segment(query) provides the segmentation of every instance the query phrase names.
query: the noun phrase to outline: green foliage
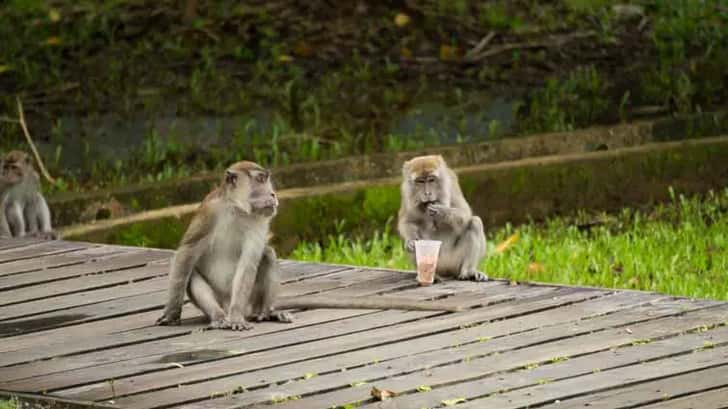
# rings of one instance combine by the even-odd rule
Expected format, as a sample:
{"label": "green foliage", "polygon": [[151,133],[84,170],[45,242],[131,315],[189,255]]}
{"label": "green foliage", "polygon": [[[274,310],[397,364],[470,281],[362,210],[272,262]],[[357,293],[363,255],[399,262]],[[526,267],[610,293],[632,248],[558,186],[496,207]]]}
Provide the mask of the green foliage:
{"label": "green foliage", "polygon": [[15,409],[19,407],[17,400],[13,399],[9,400],[0,399],[0,409]]}
{"label": "green foliage", "polygon": [[603,117],[610,108],[610,103],[606,95],[608,85],[605,80],[593,66],[578,68],[571,72],[566,79],[560,81],[556,79],[549,79],[544,87],[534,92],[527,117],[523,121],[522,127],[530,132],[568,131],[591,123]]}
{"label": "green foliage", "polygon": [[[703,297],[728,300],[728,189],[701,199],[675,195],[671,203],[660,205],[648,212],[626,209],[612,218],[601,216],[604,224],[587,230],[579,228],[578,219],[554,218],[541,225],[532,223],[517,227],[508,226],[488,233],[489,255],[481,267],[492,277],[501,277],[518,281],[539,281],[567,284],[647,290],[692,297]],[[323,244],[301,244],[291,255],[293,259],[394,268],[412,268],[399,238],[387,227],[384,231],[366,239],[339,234],[330,236]],[[495,245],[515,233],[521,237],[517,243],[502,254],[493,252]]]}

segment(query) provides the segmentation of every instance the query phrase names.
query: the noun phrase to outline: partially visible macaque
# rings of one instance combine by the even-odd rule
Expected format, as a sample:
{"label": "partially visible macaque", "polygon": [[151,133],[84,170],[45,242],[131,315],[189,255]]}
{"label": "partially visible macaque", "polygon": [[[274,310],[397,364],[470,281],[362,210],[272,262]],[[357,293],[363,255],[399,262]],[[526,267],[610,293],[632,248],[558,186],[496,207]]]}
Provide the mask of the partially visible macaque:
{"label": "partially visible macaque", "polygon": [[25,153],[20,151],[10,151],[2,158],[0,174],[0,237],[22,237],[27,235],[47,239],[58,239],[58,234],[52,230],[50,211],[46,201],[41,193],[39,176],[35,170],[29,156]]}
{"label": "partially visible macaque", "polygon": [[486,281],[488,276],[477,269],[485,254],[485,237],[483,224],[480,217],[473,215],[470,207],[463,195],[456,175],[447,165],[441,155],[419,156],[403,164],[403,180],[401,186],[401,205],[398,216],[398,231],[414,261],[415,241],[423,239],[442,241],[436,272],[438,276],[448,276],[463,280]]}

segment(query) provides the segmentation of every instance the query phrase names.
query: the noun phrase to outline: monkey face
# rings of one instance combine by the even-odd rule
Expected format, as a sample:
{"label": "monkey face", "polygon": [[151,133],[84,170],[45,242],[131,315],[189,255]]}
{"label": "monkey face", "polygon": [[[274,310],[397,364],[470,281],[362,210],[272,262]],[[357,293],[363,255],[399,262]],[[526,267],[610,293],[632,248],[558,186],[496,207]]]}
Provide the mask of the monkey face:
{"label": "monkey face", "polygon": [[240,170],[230,169],[226,172],[225,183],[229,193],[228,197],[241,209],[248,213],[269,217],[273,217],[276,213],[278,204],[278,200],[272,185],[269,171],[257,166]]}
{"label": "monkey face", "polygon": [[440,201],[440,193],[442,189],[439,176],[434,173],[425,173],[414,178],[413,183],[413,196],[418,205],[423,206],[436,203]]}
{"label": "monkey face", "polygon": [[12,162],[4,161],[2,165],[2,177],[6,183],[11,184],[16,184],[22,181],[24,173],[23,168],[18,162]]}

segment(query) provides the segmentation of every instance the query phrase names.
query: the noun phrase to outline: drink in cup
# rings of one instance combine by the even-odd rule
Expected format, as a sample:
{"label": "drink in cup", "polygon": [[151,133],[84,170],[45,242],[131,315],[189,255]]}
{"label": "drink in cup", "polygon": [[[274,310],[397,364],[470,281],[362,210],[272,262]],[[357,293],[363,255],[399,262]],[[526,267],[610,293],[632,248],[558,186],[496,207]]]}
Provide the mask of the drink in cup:
{"label": "drink in cup", "polygon": [[417,240],[415,243],[415,252],[417,268],[417,279],[420,285],[425,286],[433,284],[441,243],[441,241],[431,240]]}

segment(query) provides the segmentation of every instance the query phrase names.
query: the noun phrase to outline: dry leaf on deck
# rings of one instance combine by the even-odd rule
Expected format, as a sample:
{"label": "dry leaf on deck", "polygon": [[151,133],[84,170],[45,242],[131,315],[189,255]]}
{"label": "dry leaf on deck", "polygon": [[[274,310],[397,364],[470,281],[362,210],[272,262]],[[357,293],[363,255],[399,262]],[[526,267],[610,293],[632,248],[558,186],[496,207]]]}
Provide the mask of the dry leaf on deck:
{"label": "dry leaf on deck", "polygon": [[395,17],[394,21],[397,26],[400,27],[406,26],[410,21],[410,17],[406,14],[402,13],[398,13]]}
{"label": "dry leaf on deck", "polygon": [[544,271],[544,267],[541,263],[537,262],[530,262],[528,266],[528,273],[531,274],[540,273]]}
{"label": "dry leaf on deck", "polygon": [[371,396],[378,400],[382,401],[396,396],[396,393],[392,391],[384,389],[379,389],[376,387],[372,387],[371,392],[370,391]]}
{"label": "dry leaf on deck", "polygon": [[519,240],[519,236],[518,233],[515,233],[499,244],[498,245],[495,250],[496,253],[501,253],[503,252],[512,246]]}

